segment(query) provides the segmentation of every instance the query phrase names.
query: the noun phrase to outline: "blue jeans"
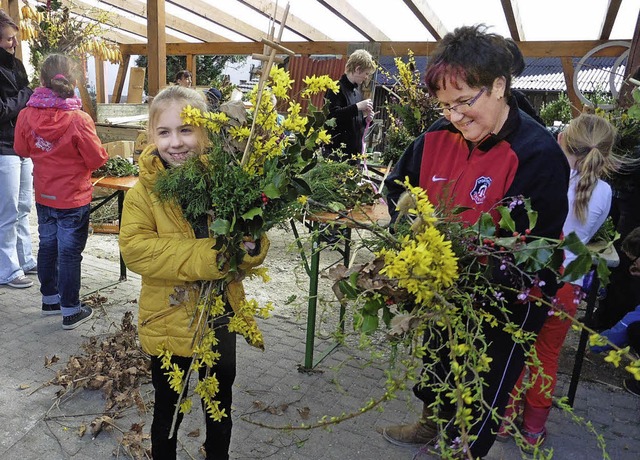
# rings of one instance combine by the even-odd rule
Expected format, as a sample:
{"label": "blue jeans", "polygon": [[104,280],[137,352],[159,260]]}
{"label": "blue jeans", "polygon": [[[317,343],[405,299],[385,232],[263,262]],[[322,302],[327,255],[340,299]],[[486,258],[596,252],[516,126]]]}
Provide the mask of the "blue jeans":
{"label": "blue jeans", "polygon": [[36,204],[40,242],[38,256],[38,275],[41,285],[42,302],[50,304],[60,302],[63,316],[70,316],[80,311],[80,302],[79,295],[81,283],[81,270],[82,252],[85,247],[88,236],[90,205],[69,209],[57,209],[42,205]]}
{"label": "blue jeans", "polygon": [[0,284],[6,284],[37,265],[32,253],[32,246],[29,225],[29,216],[33,201],[33,164],[31,159],[24,159],[16,155],[0,155]]}

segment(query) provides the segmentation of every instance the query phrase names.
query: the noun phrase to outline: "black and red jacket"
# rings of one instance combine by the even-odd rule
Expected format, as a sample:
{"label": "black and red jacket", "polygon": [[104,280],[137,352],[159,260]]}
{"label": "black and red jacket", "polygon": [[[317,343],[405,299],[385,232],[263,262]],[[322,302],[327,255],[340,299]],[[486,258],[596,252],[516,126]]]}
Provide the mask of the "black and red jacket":
{"label": "black and red jacket", "polygon": [[[408,176],[411,184],[423,187],[433,205],[469,207],[461,215],[462,220],[470,224],[475,223],[482,212],[490,212],[503,198],[521,196],[531,199],[532,208],[538,212],[538,220],[531,234],[551,238],[559,238],[568,210],[567,193],[570,169],[565,156],[557,142],[547,130],[518,108],[515,102],[510,101],[511,109],[504,125],[498,134],[491,134],[473,147],[453,125],[445,119],[438,120],[408,147],[386,180],[389,211],[392,217],[396,216],[395,204],[404,190],[403,186],[396,183]],[[518,232],[523,232],[528,226],[528,220],[523,206],[518,206],[511,212]]]}

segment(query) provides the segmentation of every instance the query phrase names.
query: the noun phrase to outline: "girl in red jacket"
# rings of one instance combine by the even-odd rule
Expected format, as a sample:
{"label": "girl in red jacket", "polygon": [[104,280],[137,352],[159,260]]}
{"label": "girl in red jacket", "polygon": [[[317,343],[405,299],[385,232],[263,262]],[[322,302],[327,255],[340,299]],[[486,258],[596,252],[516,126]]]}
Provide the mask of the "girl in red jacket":
{"label": "girl in red jacket", "polygon": [[58,54],[47,56],[42,66],[40,78],[41,86],[34,91],[25,109],[20,112],[16,123],[14,147],[19,156],[32,158],[34,165],[34,183],[39,235],[38,274],[41,285],[42,303],[42,314],[47,315],[63,314],[63,329],[73,329],[90,319],[93,313],[92,309],[80,303],[81,267],[82,253],[88,237],[89,215],[93,187],[90,180],[91,173],[106,163],[108,156],[97,135],[95,125],[90,116],[82,111],[82,102],[75,94],[75,63],[68,57]]}

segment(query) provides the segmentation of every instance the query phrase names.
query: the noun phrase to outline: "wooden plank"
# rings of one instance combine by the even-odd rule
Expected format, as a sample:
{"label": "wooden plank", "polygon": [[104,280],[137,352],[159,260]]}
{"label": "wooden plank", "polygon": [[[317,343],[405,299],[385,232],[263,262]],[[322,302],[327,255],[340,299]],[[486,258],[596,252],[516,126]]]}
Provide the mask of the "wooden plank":
{"label": "wooden plank", "polygon": [[139,104],[143,102],[143,98],[144,82],[146,69],[141,67],[132,67],[130,70],[129,87],[128,85],[127,102],[129,104]]}
{"label": "wooden plank", "polygon": [[[582,57],[593,48],[607,42],[607,40],[585,40],[581,41],[522,41],[518,43],[524,57],[561,57],[565,56]],[[230,43],[166,43],[166,49],[167,55],[184,55],[188,54],[209,55],[250,55],[254,53],[262,53],[263,49],[262,43],[256,42],[232,42]],[[300,55],[327,54],[346,55],[350,42],[327,41],[329,42],[280,42],[281,45]],[[417,42],[380,42],[381,56],[404,56],[409,49],[413,51],[416,56],[429,56],[435,50],[436,42]],[[146,45],[140,44],[122,44],[121,48],[123,53],[134,55],[148,55],[148,49]],[[609,47],[594,56],[602,56],[617,57],[625,50],[621,47]]]}
{"label": "wooden plank", "polygon": [[[291,30],[305,39],[311,41],[330,41],[331,38],[296,16],[295,16],[290,13],[287,18],[286,28]],[[275,18],[282,17],[284,8],[270,0],[239,0],[239,2],[244,4],[261,13],[269,18],[275,16]],[[273,8],[275,4],[278,8]]]}
{"label": "wooden plank", "polygon": [[[181,18],[174,15],[166,14],[166,26],[180,32],[206,42],[225,42],[231,40],[206,28],[199,26],[190,21]],[[101,2],[115,7],[145,19],[147,16],[146,1],[140,0],[102,0]],[[185,4],[179,5],[184,8]]]}
{"label": "wooden plank", "polygon": [[388,41],[391,39],[388,36],[368,20],[359,10],[343,0],[317,0],[342,20],[358,31],[369,41]]}
{"label": "wooden plank", "polygon": [[606,40],[610,39],[611,31],[616,19],[622,0],[609,0],[605,16],[603,20],[599,37],[602,40]]}
{"label": "wooden plank", "polygon": [[511,0],[501,0],[501,2],[505,17],[510,33],[512,39],[518,42],[525,39],[522,23],[519,14],[517,3],[515,3]]}
{"label": "wooden plank", "polygon": [[443,24],[440,19],[430,7],[427,0],[404,0],[404,2],[417,18],[420,21],[435,40],[440,40],[448,32],[446,28]]}
{"label": "wooden plank", "polygon": [[123,140],[136,141],[140,133],[145,131],[141,126],[137,127],[119,127],[111,126],[99,123],[96,123],[96,129],[98,136],[102,143],[108,143]]}
{"label": "wooden plank", "polygon": [[[211,2],[207,2],[200,0],[188,0],[188,10],[206,19],[222,26],[249,39],[259,41],[264,35],[264,31],[252,26],[239,17],[234,16],[230,14],[222,8],[218,8]],[[169,2],[183,8],[186,6],[184,2],[169,0]],[[225,2],[216,2],[215,4],[222,4]]]}

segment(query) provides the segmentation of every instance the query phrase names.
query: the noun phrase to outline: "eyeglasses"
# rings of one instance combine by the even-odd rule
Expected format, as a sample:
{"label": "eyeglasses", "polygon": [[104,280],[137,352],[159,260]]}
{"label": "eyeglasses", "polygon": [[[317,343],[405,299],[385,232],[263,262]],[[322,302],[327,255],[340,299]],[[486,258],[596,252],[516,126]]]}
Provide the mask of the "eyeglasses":
{"label": "eyeglasses", "polygon": [[440,107],[437,109],[441,115],[446,116],[450,116],[452,111],[462,115],[463,114],[470,110],[473,105],[477,102],[482,95],[487,89],[486,87],[483,87],[474,97],[467,101],[453,106],[447,107]]}

